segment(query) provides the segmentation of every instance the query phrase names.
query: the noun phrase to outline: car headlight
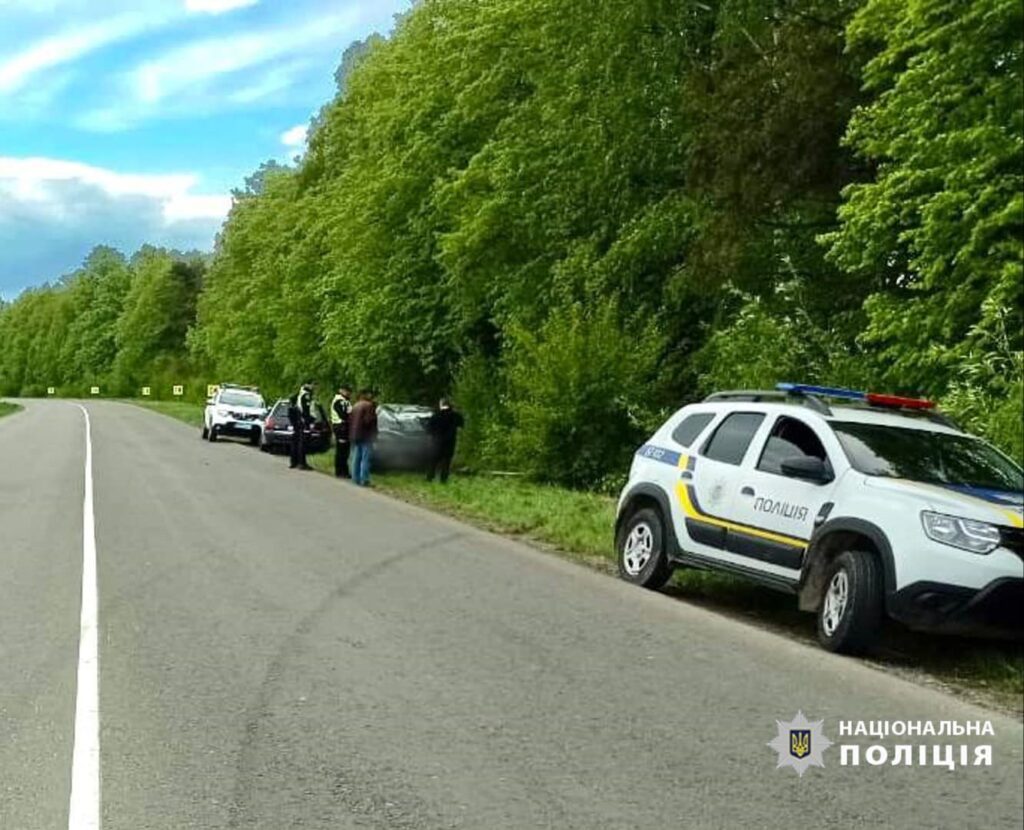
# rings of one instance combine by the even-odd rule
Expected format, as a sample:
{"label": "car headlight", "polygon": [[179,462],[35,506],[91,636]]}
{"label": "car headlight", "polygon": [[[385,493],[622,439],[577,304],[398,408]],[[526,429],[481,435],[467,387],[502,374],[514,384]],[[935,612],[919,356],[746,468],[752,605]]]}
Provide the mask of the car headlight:
{"label": "car headlight", "polygon": [[934,541],[979,554],[988,554],[1000,544],[1000,530],[994,525],[984,522],[925,511],[921,515],[922,523],[925,534]]}

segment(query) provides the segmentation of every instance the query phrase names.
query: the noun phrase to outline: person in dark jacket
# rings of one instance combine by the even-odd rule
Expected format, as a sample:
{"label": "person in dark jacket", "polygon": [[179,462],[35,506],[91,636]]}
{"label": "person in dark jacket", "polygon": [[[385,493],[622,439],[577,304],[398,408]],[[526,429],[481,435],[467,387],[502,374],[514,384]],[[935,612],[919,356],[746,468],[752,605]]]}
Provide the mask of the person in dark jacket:
{"label": "person in dark jacket", "polygon": [[348,462],[351,446],[349,438],[349,419],[352,408],[351,397],[351,390],[346,386],[340,386],[332,402],[330,416],[336,444],[335,459],[335,477],[346,478],[350,477]]}
{"label": "person in dark jacket", "polygon": [[314,400],[315,384],[311,379],[301,385],[299,392],[290,399],[288,413],[292,429],[290,469],[312,470],[307,463],[305,445],[305,427],[313,422],[312,409]]}
{"label": "person in dark jacket", "polygon": [[349,417],[349,436],[352,446],[351,470],[353,481],[360,486],[369,486],[373,444],[377,437],[377,410],[372,390],[364,389],[359,393],[359,399],[353,407]]}
{"label": "person in dark jacket", "polygon": [[451,464],[456,448],[458,430],[464,426],[464,417],[452,407],[451,402],[448,398],[442,398],[437,409],[427,422],[427,430],[432,436],[434,453],[427,476],[427,481],[432,481],[439,474],[441,483],[447,483],[450,473]]}

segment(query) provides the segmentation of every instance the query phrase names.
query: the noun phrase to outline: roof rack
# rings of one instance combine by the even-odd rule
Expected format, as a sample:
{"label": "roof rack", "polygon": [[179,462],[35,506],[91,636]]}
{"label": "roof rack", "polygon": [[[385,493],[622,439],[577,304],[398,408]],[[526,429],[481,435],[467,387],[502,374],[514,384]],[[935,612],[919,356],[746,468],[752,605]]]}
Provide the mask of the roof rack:
{"label": "roof rack", "polygon": [[832,410],[824,401],[814,395],[799,391],[794,391],[777,389],[775,390],[734,390],[714,393],[704,398],[705,402],[726,401],[771,402],[797,403],[805,405],[819,413],[827,416],[832,415]]}
{"label": "roof rack", "polygon": [[715,393],[705,398],[706,402],[720,401],[783,402],[805,405],[826,416],[833,416],[833,411],[822,398],[831,398],[839,400],[845,405],[859,406],[865,408],[894,411],[906,417],[919,417],[961,431],[961,427],[951,418],[937,410],[934,403],[927,400],[874,393],[835,387],[828,387],[789,383],[778,383],[775,390],[734,390]]}
{"label": "roof rack", "polygon": [[255,386],[251,386],[232,383],[220,383],[217,388],[224,389],[234,389],[255,392],[259,392],[259,388]]}

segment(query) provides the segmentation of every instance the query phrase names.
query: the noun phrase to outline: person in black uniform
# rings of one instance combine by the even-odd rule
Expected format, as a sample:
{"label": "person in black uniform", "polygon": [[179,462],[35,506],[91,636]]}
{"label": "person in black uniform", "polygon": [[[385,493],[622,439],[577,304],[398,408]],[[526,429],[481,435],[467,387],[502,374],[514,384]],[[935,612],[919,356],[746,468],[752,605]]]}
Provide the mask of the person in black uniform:
{"label": "person in black uniform", "polygon": [[351,448],[351,443],[349,439],[349,418],[352,408],[350,387],[344,385],[339,387],[331,406],[331,421],[336,443],[335,462],[335,476],[341,478],[350,478],[348,460]]}
{"label": "person in black uniform", "polygon": [[312,422],[312,408],[314,396],[315,383],[310,379],[304,383],[294,397],[290,400],[289,417],[292,429],[290,468],[304,470],[313,469],[307,464],[305,445],[305,426]]}
{"label": "person in black uniform", "polygon": [[452,407],[451,401],[447,398],[442,398],[438,408],[427,422],[427,429],[433,438],[434,446],[434,455],[427,476],[427,481],[432,481],[439,474],[441,483],[447,483],[450,473],[451,464],[456,448],[458,430],[464,426],[464,417]]}

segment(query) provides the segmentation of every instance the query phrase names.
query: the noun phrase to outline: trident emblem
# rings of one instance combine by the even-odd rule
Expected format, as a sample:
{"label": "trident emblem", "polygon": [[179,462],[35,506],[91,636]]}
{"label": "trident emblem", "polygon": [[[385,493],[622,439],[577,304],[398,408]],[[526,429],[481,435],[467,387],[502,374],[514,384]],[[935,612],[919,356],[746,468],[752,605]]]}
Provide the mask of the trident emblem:
{"label": "trident emblem", "polygon": [[810,753],[811,747],[811,731],[807,729],[790,729],[790,754],[798,759],[802,759]]}

